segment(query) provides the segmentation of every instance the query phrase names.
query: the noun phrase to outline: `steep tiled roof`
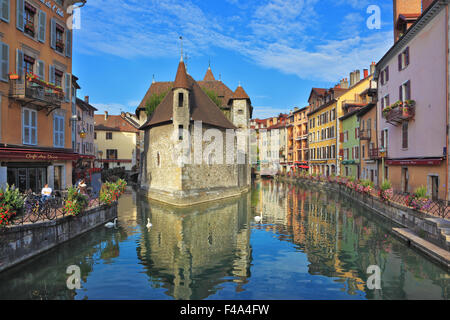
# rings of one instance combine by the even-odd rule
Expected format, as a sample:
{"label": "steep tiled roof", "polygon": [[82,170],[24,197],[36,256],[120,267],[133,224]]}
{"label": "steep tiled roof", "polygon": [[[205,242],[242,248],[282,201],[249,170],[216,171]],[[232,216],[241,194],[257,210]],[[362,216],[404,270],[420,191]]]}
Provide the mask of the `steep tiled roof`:
{"label": "steep tiled roof", "polygon": [[238,99],[246,99],[250,100],[249,96],[247,94],[243,88],[239,85],[233,94],[233,97],[232,95],[231,100]]}
{"label": "steep tiled roof", "polygon": [[80,107],[85,110],[88,110],[97,111],[97,109],[88,103],[85,102],[85,101],[78,98],[76,98],[76,104]]}
{"label": "steep tiled roof", "polygon": [[184,63],[182,59],[181,60],[179,64],[176,76],[175,81],[173,85],[174,88],[178,88],[189,89],[189,84],[188,82],[186,68]]}
{"label": "steep tiled roof", "polygon": [[96,114],[94,115],[95,127],[95,131],[110,131],[133,132],[139,132],[139,130],[134,127],[119,115],[108,115],[107,119],[105,119],[105,115]]}
{"label": "steep tiled roof", "polygon": [[209,67],[204,77],[203,81],[215,81],[215,78],[212,72],[210,67]]}
{"label": "steep tiled roof", "polygon": [[[187,85],[186,89],[190,89],[190,99],[189,99],[191,118],[194,121],[201,121],[204,123],[217,127],[235,129],[235,126],[228,120],[220,109],[208,96],[202,89],[198,83],[191,77],[188,74],[186,79]],[[169,93],[166,96],[147,121],[140,129],[143,130],[156,125],[171,122],[173,117],[173,94]]]}

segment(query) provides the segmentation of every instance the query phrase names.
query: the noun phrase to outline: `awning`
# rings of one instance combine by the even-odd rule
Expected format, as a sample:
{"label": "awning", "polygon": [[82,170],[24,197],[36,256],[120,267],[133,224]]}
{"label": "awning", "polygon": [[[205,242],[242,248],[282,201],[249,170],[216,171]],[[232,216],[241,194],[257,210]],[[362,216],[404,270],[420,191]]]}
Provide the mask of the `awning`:
{"label": "awning", "polygon": [[298,167],[304,169],[309,169],[309,166],[301,165]]}
{"label": "awning", "polygon": [[75,153],[66,152],[50,151],[44,151],[32,149],[18,148],[0,148],[0,160],[4,161],[11,160],[19,160],[42,161],[60,161],[77,160],[79,155]]}

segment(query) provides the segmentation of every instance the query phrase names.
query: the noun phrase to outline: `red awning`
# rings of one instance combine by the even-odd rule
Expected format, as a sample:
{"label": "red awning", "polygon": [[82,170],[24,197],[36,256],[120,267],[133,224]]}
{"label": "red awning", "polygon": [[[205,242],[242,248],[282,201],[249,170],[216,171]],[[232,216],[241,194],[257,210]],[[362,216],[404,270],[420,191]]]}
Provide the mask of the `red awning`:
{"label": "red awning", "polygon": [[309,166],[302,165],[298,167],[301,167],[299,168],[305,169],[309,169]]}
{"label": "red awning", "polygon": [[79,155],[75,153],[61,152],[40,151],[33,149],[9,148],[0,148],[0,159],[4,161],[5,160],[19,160],[42,161],[60,161],[77,160]]}

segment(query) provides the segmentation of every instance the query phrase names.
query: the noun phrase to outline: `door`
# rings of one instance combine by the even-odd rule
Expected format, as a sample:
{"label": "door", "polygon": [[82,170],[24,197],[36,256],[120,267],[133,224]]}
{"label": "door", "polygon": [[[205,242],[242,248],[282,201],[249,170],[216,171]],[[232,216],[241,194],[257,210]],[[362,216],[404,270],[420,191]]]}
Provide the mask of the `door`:
{"label": "door", "polygon": [[438,177],[436,176],[432,176],[431,179],[431,183],[432,191],[431,189],[432,200],[438,200],[439,194],[439,184]]}
{"label": "door", "polygon": [[57,190],[61,190],[62,184],[62,167],[60,166],[55,166],[54,169],[54,189]]}
{"label": "door", "polygon": [[374,171],[372,168],[370,171],[370,178],[371,182],[374,182]]}
{"label": "door", "polygon": [[403,189],[402,191],[405,193],[409,192],[408,191],[408,187],[409,181],[408,168],[402,168],[402,173]]}

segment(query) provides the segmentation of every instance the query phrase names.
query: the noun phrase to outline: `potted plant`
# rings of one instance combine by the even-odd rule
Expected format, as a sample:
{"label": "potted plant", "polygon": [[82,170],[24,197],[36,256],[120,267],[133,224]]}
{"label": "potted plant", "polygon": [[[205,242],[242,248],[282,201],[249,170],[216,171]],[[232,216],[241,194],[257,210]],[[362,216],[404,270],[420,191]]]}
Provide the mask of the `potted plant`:
{"label": "potted plant", "polygon": [[15,72],[11,72],[7,75],[9,75],[9,79],[12,80],[17,80],[21,77]]}
{"label": "potted plant", "polygon": [[393,196],[393,190],[390,181],[386,180],[381,184],[381,187],[379,191],[379,195],[380,199],[384,202],[388,202]]}
{"label": "potted plant", "polygon": [[10,225],[12,220],[14,216],[23,209],[24,205],[24,197],[20,193],[18,189],[12,188],[7,184],[5,189],[0,188],[0,226],[4,227]]}

